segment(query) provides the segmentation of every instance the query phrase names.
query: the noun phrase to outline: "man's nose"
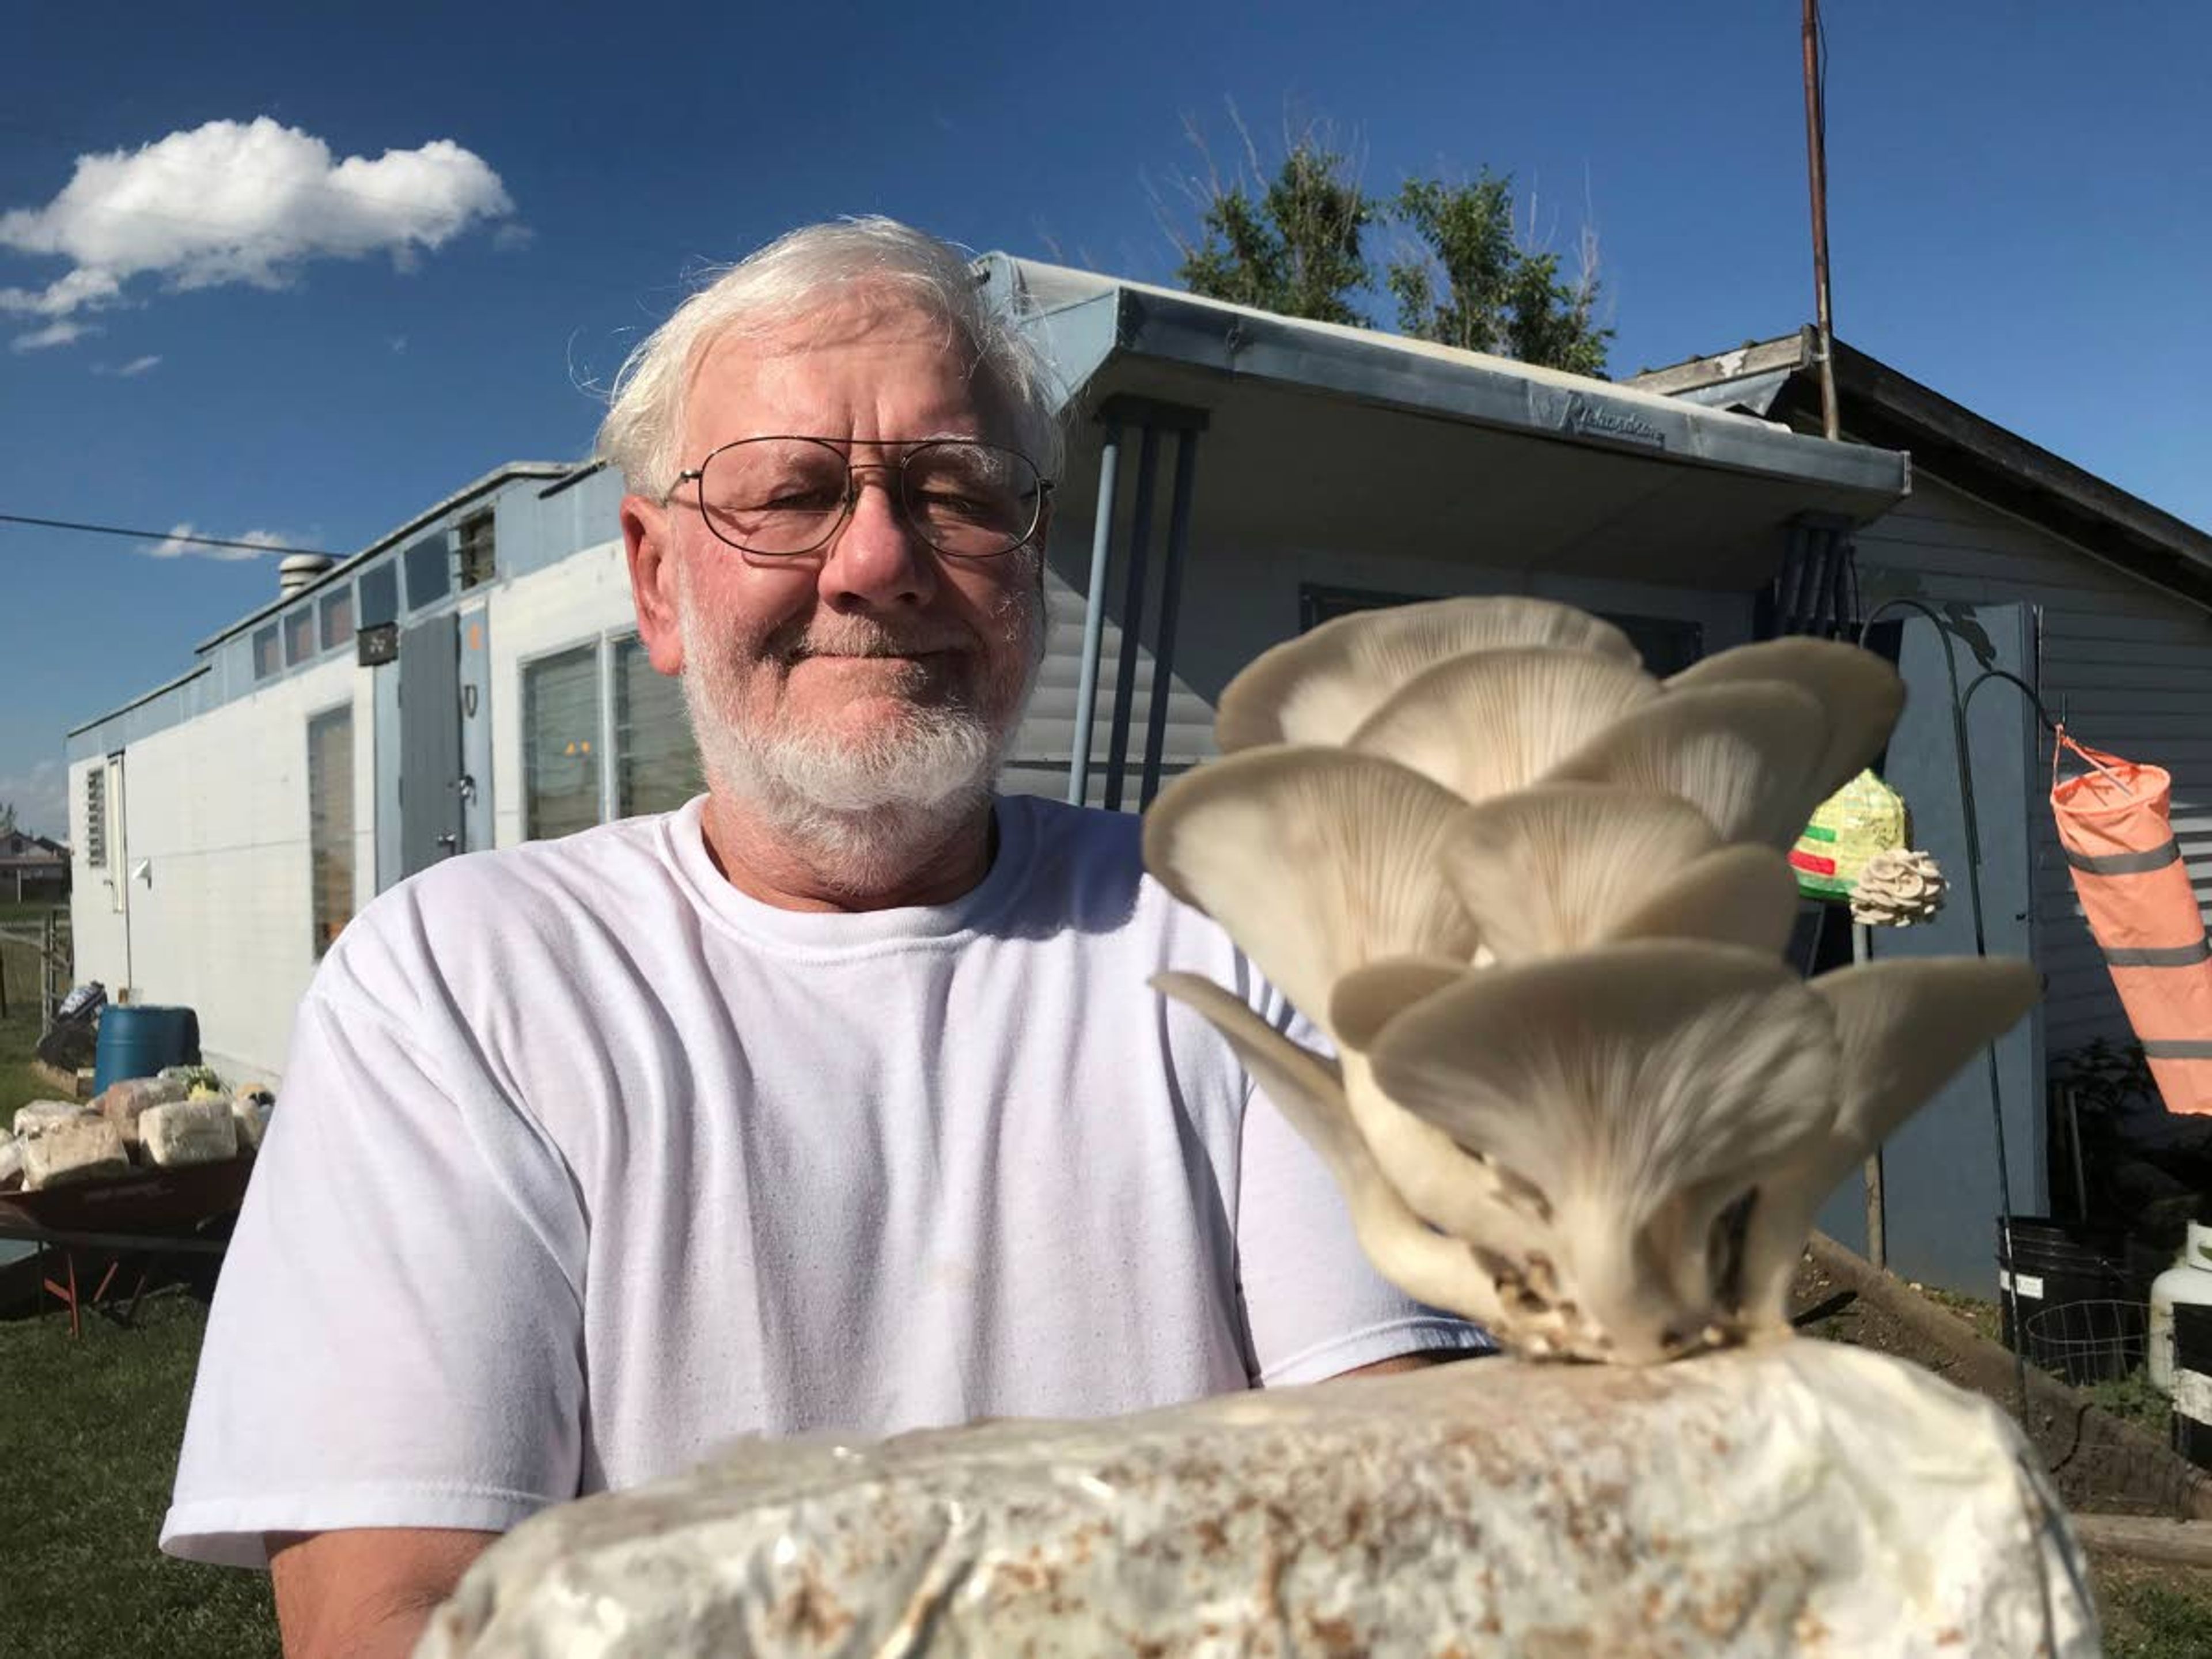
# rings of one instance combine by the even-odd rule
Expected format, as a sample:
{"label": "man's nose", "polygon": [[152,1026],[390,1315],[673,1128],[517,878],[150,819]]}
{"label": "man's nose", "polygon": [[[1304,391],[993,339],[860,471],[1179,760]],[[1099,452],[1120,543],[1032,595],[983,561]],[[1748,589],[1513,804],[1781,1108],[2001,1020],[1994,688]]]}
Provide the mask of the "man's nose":
{"label": "man's nose", "polygon": [[896,477],[872,468],[854,472],[854,500],[849,514],[823,565],[819,589],[823,600],[838,610],[875,609],[926,605],[934,595],[938,576],[933,553],[910,527],[899,507]]}

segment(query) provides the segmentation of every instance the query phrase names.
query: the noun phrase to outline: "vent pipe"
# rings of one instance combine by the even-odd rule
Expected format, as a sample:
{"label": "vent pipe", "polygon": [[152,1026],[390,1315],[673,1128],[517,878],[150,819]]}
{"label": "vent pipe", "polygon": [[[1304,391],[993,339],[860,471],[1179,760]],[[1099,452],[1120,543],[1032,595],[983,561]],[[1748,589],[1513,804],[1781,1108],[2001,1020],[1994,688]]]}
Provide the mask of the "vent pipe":
{"label": "vent pipe", "polygon": [[289,599],[311,584],[337,562],[331,556],[321,554],[302,553],[286,556],[278,567],[280,599]]}

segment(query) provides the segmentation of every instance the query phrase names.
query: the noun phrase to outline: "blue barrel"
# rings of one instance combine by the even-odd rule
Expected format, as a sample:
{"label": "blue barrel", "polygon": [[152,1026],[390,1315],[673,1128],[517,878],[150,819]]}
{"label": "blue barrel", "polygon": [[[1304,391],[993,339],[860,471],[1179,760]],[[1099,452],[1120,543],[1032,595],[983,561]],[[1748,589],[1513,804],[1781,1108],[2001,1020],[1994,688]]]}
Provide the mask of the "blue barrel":
{"label": "blue barrel", "polygon": [[198,1063],[201,1057],[196,1011],[185,1006],[125,1005],[106,1006],[100,1015],[95,1054],[94,1094],[103,1091],[115,1081],[152,1076],[168,1066]]}

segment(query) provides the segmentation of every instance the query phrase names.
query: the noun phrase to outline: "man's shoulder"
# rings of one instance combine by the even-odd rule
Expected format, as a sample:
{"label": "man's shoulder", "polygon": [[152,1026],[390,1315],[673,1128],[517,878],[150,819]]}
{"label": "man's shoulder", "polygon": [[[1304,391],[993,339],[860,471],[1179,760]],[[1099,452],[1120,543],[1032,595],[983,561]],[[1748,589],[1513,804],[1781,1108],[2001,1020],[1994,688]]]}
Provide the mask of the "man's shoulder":
{"label": "man's shoulder", "polygon": [[1235,948],[1214,921],[1175,897],[1143,865],[1141,818],[1136,814],[1071,805],[1040,797],[1010,797],[1005,805],[1025,816],[1030,867],[1021,908],[1028,919],[1053,924],[1100,945],[1110,938],[1145,941],[1141,948],[1158,955],[1163,963],[1212,969],[1231,961]]}
{"label": "man's shoulder", "polygon": [[568,836],[444,859],[378,895],[345,927],[318,977],[326,986],[349,981],[368,986],[406,981],[428,969],[437,974],[495,963],[520,945],[538,945],[582,928],[616,924],[675,883],[665,854],[665,817],[636,817],[592,828]]}

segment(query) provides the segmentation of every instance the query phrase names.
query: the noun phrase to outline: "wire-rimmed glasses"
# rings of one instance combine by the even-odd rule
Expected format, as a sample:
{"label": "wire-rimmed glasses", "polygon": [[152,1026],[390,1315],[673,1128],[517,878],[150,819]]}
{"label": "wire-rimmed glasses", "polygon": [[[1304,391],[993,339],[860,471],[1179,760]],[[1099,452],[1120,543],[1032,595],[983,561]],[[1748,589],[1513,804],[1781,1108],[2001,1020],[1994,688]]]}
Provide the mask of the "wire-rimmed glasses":
{"label": "wire-rimmed glasses", "polygon": [[[1000,557],[1030,542],[1042,521],[1051,484],[1028,457],[1011,448],[969,439],[834,441],[799,435],[769,435],[738,441],[711,451],[697,467],[679,472],[665,499],[672,499],[686,483],[696,486],[696,502],[709,530],[723,543],[762,557],[799,557],[821,550],[836,537],[858,501],[861,472],[883,471],[904,520],[916,536],[941,554],[964,558]],[[846,451],[857,447],[884,450],[882,460],[856,464]]]}

